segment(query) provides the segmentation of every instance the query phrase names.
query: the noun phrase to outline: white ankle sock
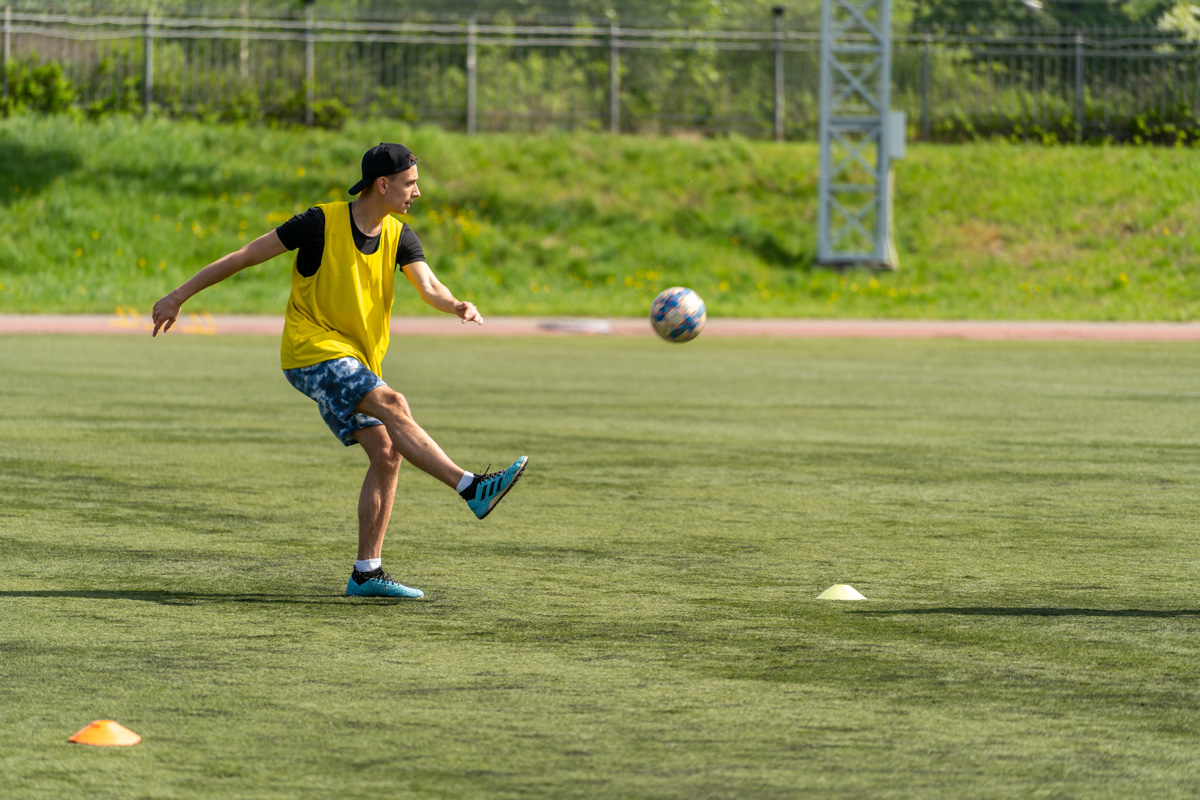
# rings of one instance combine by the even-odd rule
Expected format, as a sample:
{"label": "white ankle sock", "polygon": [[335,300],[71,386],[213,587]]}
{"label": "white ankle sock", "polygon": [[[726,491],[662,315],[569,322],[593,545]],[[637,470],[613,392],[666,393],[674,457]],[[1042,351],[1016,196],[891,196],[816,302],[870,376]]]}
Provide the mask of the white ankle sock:
{"label": "white ankle sock", "polygon": [[470,486],[475,477],[473,473],[469,472],[465,472],[457,487],[457,491],[461,493]]}
{"label": "white ankle sock", "polygon": [[355,565],[355,569],[362,573],[367,573],[380,568],[382,562],[381,558],[373,558],[375,559],[356,560]]}

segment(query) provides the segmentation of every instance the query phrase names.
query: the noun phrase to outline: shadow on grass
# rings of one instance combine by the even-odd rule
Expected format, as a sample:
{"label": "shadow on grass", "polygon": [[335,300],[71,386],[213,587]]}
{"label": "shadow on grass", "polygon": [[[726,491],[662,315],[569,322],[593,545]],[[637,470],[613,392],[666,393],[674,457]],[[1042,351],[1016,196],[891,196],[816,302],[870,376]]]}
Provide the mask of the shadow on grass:
{"label": "shadow on grass", "polygon": [[1151,610],[1147,609],[1104,609],[1049,607],[934,607],[930,608],[887,610],[861,610],[856,613],[873,616],[914,615],[944,615],[1013,617],[1030,616],[1053,617],[1066,616],[1101,617],[1132,617],[1165,618],[1200,616],[1200,609]]}
{"label": "shadow on grass", "polygon": [[76,154],[61,148],[45,146],[32,146],[6,138],[0,138],[0,204],[9,205],[13,200],[22,198],[24,192],[29,189],[39,194],[47,189],[57,177],[79,170],[80,162]]}
{"label": "shadow on grass", "polygon": [[[231,168],[223,161],[205,161],[194,163],[165,163],[161,161],[147,161],[146,163],[120,166],[109,165],[103,173],[117,185],[139,187],[138,192],[154,196],[166,196],[171,195],[213,201],[223,192],[235,193],[256,193],[262,188],[263,178],[251,170]],[[328,185],[314,178],[277,179],[272,178],[271,189],[306,202],[325,202],[321,199],[328,191]]]}
{"label": "shadow on grass", "polygon": [[388,604],[413,602],[399,598],[371,598],[370,603],[361,603],[359,598],[349,598],[340,594],[309,594],[295,593],[281,594],[232,592],[226,593],[155,590],[29,590],[25,591],[0,591],[0,598],[69,598],[111,600],[132,600],[156,603],[163,605],[195,605],[211,603],[245,603],[252,604],[321,605],[342,604],[372,606],[381,601]]}

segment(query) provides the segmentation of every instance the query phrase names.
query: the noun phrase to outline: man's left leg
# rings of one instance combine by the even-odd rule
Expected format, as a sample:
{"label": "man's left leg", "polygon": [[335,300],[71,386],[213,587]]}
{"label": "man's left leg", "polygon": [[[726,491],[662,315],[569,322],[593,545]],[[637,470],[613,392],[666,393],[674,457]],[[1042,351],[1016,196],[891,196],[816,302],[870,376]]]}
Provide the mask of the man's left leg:
{"label": "man's left leg", "polygon": [[383,426],[377,425],[357,430],[353,434],[369,457],[369,468],[363,483],[358,506],[359,536],[357,556],[359,560],[376,559],[381,558],[382,545],[393,507],[398,478],[398,474],[402,459],[392,445],[390,437]]}
{"label": "man's left leg", "polygon": [[382,569],[381,561],[382,545],[391,516],[402,458],[393,446],[390,436],[381,424],[353,431],[353,435],[367,453],[369,466],[361,491],[358,508],[359,527],[358,560],[348,585],[346,594],[352,596],[374,596],[416,598],[423,596],[423,592],[398,583]]}

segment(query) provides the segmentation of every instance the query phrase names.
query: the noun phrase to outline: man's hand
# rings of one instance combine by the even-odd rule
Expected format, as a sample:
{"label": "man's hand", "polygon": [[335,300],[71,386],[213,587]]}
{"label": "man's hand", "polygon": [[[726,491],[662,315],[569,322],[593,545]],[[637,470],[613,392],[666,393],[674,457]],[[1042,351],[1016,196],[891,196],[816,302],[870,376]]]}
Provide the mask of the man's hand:
{"label": "man's hand", "polygon": [[178,317],[182,304],[202,290],[222,281],[241,270],[261,263],[283,253],[286,249],[275,230],[259,237],[238,250],[224,256],[200,270],[194,276],[158,301],[153,308],[152,316],[154,324],[152,336],[157,336],[160,328],[165,332],[171,329]]}
{"label": "man's hand", "polygon": [[483,317],[472,302],[458,301],[454,296],[435,276],[427,263],[422,260],[403,265],[402,271],[426,303],[444,313],[452,313],[459,317],[462,323],[473,322],[479,325],[484,325]]}
{"label": "man's hand", "polygon": [[479,325],[483,325],[484,320],[473,303],[463,301],[457,303],[454,308],[454,312],[461,320],[464,325],[467,322],[472,321]]}
{"label": "man's hand", "polygon": [[175,292],[171,292],[159,300],[153,308],[152,315],[154,326],[152,336],[156,337],[161,327],[164,333],[169,331],[176,321],[178,317],[182,303],[175,298]]}

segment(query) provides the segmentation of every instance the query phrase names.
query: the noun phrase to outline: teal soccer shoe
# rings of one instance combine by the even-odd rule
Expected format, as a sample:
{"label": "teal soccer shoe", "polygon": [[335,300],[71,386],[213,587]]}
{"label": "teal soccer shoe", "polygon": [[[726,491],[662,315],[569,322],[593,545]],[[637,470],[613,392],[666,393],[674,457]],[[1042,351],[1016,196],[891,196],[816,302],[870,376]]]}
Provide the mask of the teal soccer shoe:
{"label": "teal soccer shoe", "polygon": [[383,597],[413,599],[420,598],[425,595],[421,590],[405,586],[396,581],[380,567],[368,573],[364,573],[354,570],[347,586],[346,595],[356,597]]}
{"label": "teal soccer shoe", "polygon": [[496,505],[521,477],[528,461],[528,456],[522,456],[504,471],[477,475],[472,483],[460,493],[478,519],[484,519]]}

